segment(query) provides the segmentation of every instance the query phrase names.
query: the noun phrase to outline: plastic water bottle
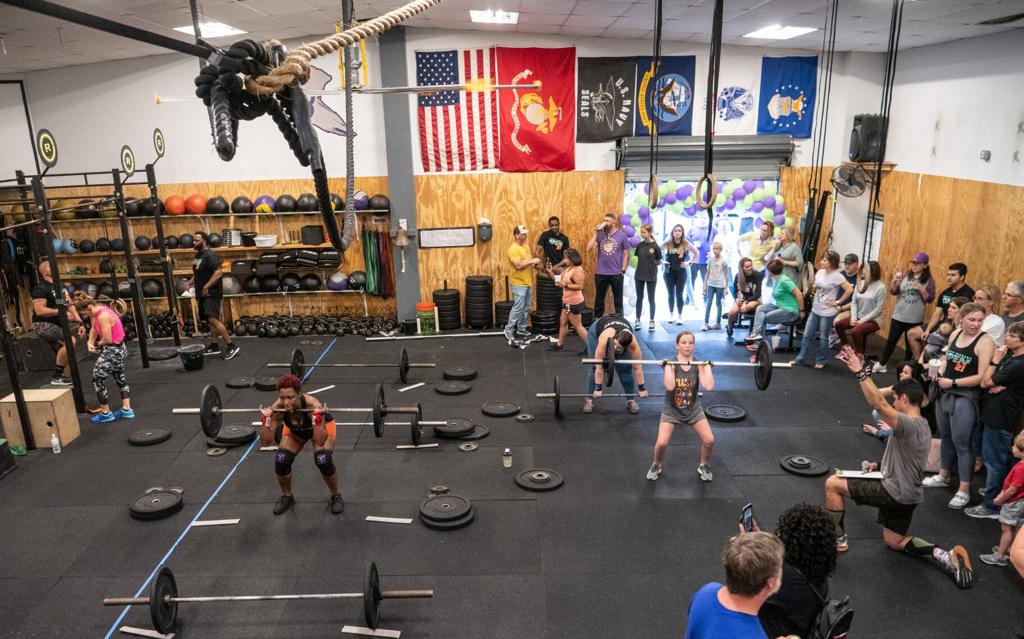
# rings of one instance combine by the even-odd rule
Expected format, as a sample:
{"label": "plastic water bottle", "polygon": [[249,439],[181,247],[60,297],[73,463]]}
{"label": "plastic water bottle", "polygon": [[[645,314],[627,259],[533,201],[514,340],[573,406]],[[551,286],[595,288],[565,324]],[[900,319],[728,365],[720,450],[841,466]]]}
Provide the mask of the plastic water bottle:
{"label": "plastic water bottle", "polygon": [[503,466],[506,468],[512,468],[512,453],[510,449],[506,448],[503,453],[502,458]]}
{"label": "plastic water bottle", "polygon": [[54,454],[61,454],[61,446],[60,441],[56,433],[51,434],[51,446]]}

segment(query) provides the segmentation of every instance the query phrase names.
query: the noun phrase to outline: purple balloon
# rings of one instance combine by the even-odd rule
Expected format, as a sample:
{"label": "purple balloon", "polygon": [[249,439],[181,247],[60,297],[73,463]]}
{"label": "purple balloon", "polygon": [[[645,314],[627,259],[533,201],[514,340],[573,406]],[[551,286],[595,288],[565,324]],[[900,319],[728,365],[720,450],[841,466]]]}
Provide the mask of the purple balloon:
{"label": "purple balloon", "polygon": [[755,201],[752,205],[750,210],[755,213],[760,213],[764,208],[764,203],[760,201]]}
{"label": "purple balloon", "polygon": [[735,198],[731,197],[726,199],[725,206],[724,204],[725,209],[731,210],[735,208],[736,204]]}
{"label": "purple balloon", "polygon": [[784,204],[777,204],[774,208],[774,213],[777,215],[781,215],[785,214],[786,208]]}
{"label": "purple balloon", "polygon": [[642,219],[645,217],[649,217],[650,215],[650,209],[647,207],[640,207],[638,210],[638,214],[641,218]]}
{"label": "purple balloon", "polygon": [[738,187],[738,188],[734,190],[732,197],[736,200],[741,200],[745,198],[747,194],[746,190],[742,187]]}
{"label": "purple balloon", "polygon": [[665,198],[660,198],[657,203],[657,206],[654,208],[662,208],[665,204]]}
{"label": "purple balloon", "polygon": [[758,180],[754,182],[755,186],[755,188],[764,188],[765,184],[763,180]]}
{"label": "purple balloon", "polygon": [[642,238],[638,235],[634,235],[628,240],[630,247],[636,247],[642,242]]}
{"label": "purple balloon", "polygon": [[673,191],[665,196],[665,203],[669,205],[674,204],[677,200],[676,194]]}
{"label": "purple balloon", "polygon": [[756,186],[754,181],[750,180],[743,181],[742,187],[745,193],[752,193]]}
{"label": "purple balloon", "polygon": [[624,226],[629,226],[630,224],[631,219],[631,215],[627,213],[625,213],[620,216],[620,223]]}
{"label": "purple balloon", "polygon": [[684,214],[688,217],[694,217],[696,214],[697,208],[698,207],[694,206],[692,207],[688,207],[684,210]]}
{"label": "purple balloon", "polygon": [[684,185],[679,187],[676,191],[676,198],[679,200],[685,200],[692,192],[692,186],[688,185]]}
{"label": "purple balloon", "polygon": [[652,224],[652,219],[649,215],[645,217],[643,216],[639,219],[641,220],[641,224],[648,224],[648,225]]}
{"label": "purple balloon", "polygon": [[774,196],[766,196],[763,200],[764,206],[767,208],[773,209],[775,207],[776,201]]}
{"label": "purple balloon", "polygon": [[755,217],[757,218],[754,218],[753,226],[758,229],[762,228],[763,222],[763,220],[759,217]]}
{"label": "purple balloon", "polygon": [[783,214],[776,214],[773,219],[775,226],[782,226],[786,221],[786,216]]}
{"label": "purple balloon", "polygon": [[644,194],[646,195],[650,195],[650,187],[649,183],[645,183],[644,186]]}
{"label": "purple balloon", "polygon": [[636,228],[628,224],[623,227],[623,232],[629,237],[633,237],[636,233]]}
{"label": "purple balloon", "polygon": [[720,213],[724,212],[725,208],[724,204],[723,206],[718,206],[714,207],[714,210],[719,213]]}

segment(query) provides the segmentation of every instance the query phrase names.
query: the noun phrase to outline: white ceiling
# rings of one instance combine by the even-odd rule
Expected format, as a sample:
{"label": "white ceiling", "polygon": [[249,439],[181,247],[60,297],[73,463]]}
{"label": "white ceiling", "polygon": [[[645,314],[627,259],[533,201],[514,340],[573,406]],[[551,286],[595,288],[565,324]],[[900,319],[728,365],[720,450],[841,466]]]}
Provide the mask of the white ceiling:
{"label": "white ceiling", "polygon": [[[442,4],[406,22],[409,27],[505,31],[585,37],[651,40],[654,2],[626,0],[446,0]],[[0,4],[0,74],[166,53],[165,50]],[[206,19],[221,21],[250,32],[243,37],[289,39],[331,33],[340,15],[340,0],[200,0],[199,6]],[[905,3],[900,47],[909,48],[986,35],[1024,26],[1024,19],[1004,26],[977,26],[978,22],[1024,12],[1024,0],[918,0]],[[725,44],[767,46],[820,50],[822,35],[820,31],[785,41],[751,40],[740,36],[770,24],[822,27],[829,0],[726,0],[723,36]],[[190,37],[171,30],[191,23],[187,0],[60,0],[64,5],[187,41]],[[836,50],[884,52],[887,46],[892,0],[840,0]],[[668,41],[709,42],[714,0],[666,0],[663,15],[663,38]],[[469,21],[469,8],[498,9],[521,12],[518,26],[478,25]],[[366,19],[400,6],[406,0],[356,0],[356,17]],[[222,38],[214,43],[227,44],[235,38]]]}

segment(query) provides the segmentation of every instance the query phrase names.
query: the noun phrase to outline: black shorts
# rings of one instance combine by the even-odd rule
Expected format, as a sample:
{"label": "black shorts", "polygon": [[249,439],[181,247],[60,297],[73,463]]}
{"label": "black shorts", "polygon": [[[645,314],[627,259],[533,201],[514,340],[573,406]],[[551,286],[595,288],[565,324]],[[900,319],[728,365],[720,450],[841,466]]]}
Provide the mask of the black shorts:
{"label": "black shorts", "polygon": [[197,306],[197,313],[200,319],[208,319],[210,318],[221,319],[221,307],[222,297],[212,297],[200,296],[196,298]]}
{"label": "black shorts", "polygon": [[916,504],[904,504],[896,501],[885,489],[880,480],[874,479],[865,479],[847,478],[847,485],[851,498],[859,505],[876,507],[879,511],[877,522],[885,528],[901,535],[907,535]]}
{"label": "black shorts", "polygon": [[585,307],[585,302],[577,304],[562,304],[562,310],[572,315],[581,315]]}

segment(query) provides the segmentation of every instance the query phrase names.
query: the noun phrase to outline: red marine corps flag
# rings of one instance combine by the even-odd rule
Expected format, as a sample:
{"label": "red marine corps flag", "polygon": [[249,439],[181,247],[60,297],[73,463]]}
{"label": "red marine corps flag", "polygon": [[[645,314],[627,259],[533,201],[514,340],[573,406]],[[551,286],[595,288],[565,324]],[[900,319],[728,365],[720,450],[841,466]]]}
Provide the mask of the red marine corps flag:
{"label": "red marine corps flag", "polygon": [[574,169],[575,119],[575,48],[517,48],[497,47],[498,83],[528,85],[539,82],[541,88],[505,89],[499,90],[500,152],[498,166],[499,170],[511,172],[548,171],[569,171]]}

